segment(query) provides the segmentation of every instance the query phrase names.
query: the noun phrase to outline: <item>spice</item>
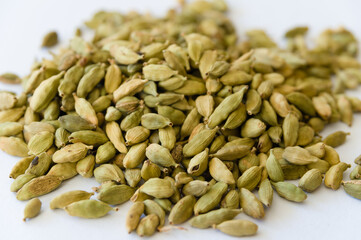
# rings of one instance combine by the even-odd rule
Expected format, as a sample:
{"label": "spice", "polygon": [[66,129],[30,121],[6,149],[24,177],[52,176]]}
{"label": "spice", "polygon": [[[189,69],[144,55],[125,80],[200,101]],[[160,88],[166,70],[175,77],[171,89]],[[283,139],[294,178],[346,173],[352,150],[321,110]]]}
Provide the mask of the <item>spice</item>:
{"label": "spice", "polygon": [[[314,48],[308,48],[305,38],[308,27],[297,27],[286,32],[287,48],[281,50],[263,30],[248,31],[246,40],[238,44],[234,27],[224,14],[228,7],[222,0],[212,1],[197,0],[183,5],[179,11],[170,11],[163,19],[141,14],[124,15],[120,13],[101,11],[85,24],[96,33],[91,41],[85,40],[79,31],[60,52],[51,54],[54,58],[35,63],[27,77],[21,78],[13,74],[0,75],[0,82],[23,83],[24,91],[19,95],[5,91],[0,91],[0,149],[11,155],[24,157],[11,170],[10,177],[15,179],[9,190],[16,192],[18,200],[27,200],[50,192],[78,174],[86,178],[94,177],[101,186],[96,189],[98,201],[90,199],[93,193],[78,190],[63,193],[51,201],[50,208],[64,208],[70,215],[85,218],[104,217],[112,208],[107,204],[120,205],[129,200],[134,202],[126,217],[126,228],[128,232],[136,231],[139,236],[150,236],[163,229],[168,212],[170,224],[180,224],[190,219],[191,226],[199,228],[213,227],[231,236],[248,236],[257,233],[257,224],[244,220],[231,220],[242,211],[255,219],[265,218],[264,206],[271,207],[274,192],[289,201],[302,202],[308,197],[304,191],[313,192],[321,185],[323,173],[326,187],[337,189],[342,185],[347,193],[356,198],[360,198],[360,167],[355,167],[350,176],[352,181],[343,182],[343,173],[350,165],[340,161],[340,157],[334,148],[344,143],[349,132],[337,131],[324,138],[319,135],[328,123],[341,121],[351,126],[354,112],[360,112],[360,99],[344,95],[345,89],[355,89],[361,82],[360,63],[356,60],[357,40],[347,29],[327,30],[320,35]],[[49,47],[57,44],[57,33],[51,32],[44,39],[43,46]],[[24,217],[36,216],[38,207],[27,207],[29,214]],[[286,180],[298,180],[298,187]],[[334,86],[331,79],[334,75],[336,79]],[[358,157],[354,163],[361,164]],[[254,193],[258,187],[258,198]]]}

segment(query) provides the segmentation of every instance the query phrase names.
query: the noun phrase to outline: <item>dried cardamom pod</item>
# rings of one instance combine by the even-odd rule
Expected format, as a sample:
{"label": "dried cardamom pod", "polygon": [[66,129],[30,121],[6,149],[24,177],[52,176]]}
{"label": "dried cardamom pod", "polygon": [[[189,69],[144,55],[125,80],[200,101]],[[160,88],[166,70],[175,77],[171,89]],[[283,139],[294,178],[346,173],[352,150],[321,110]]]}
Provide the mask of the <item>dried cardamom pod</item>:
{"label": "dried cardamom pod", "polygon": [[90,199],[85,199],[87,200],[82,200],[75,202],[72,203],[64,207],[65,211],[71,216],[74,216],[84,218],[99,218],[105,216],[109,211],[113,210],[113,208],[106,204],[99,201],[94,200]]}
{"label": "dried cardamom pod", "polygon": [[40,212],[42,203],[41,202],[38,198],[32,198],[26,205],[24,211],[24,216],[23,221],[27,221],[25,220],[36,217]]}
{"label": "dried cardamom pod", "polygon": [[57,196],[51,200],[50,204],[50,208],[53,209],[59,208],[63,208],[69,205],[74,202],[77,202],[83,200],[89,199],[93,194],[85,191],[79,190],[76,190],[72,191],[66,192]]}
{"label": "dried cardamom pod", "polygon": [[234,220],[231,220],[225,221],[219,224],[214,227],[222,232],[227,234],[231,236],[239,237],[255,235],[258,229],[258,226],[254,223],[250,221],[246,220],[243,220],[238,219]]}

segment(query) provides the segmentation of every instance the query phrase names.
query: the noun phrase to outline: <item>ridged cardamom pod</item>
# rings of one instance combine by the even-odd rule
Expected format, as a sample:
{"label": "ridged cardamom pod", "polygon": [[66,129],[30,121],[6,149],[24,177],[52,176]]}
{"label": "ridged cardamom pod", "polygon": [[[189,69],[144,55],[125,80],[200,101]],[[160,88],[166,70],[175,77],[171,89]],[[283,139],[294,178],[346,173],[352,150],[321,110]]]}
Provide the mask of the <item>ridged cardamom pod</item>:
{"label": "ridged cardamom pod", "polygon": [[51,200],[50,205],[50,209],[63,208],[69,205],[74,202],[78,202],[77,201],[89,199],[93,194],[85,191],[79,190],[76,190],[72,191],[66,192],[57,196]]}
{"label": "ridged cardamom pod", "polygon": [[254,223],[250,221],[246,220],[237,219],[235,220],[231,220],[223,222],[214,227],[222,232],[227,234],[231,236],[239,237],[255,235],[258,229],[258,226]]}
{"label": "ridged cardamom pod", "polygon": [[99,218],[104,216],[110,211],[114,209],[108,205],[102,202],[90,199],[85,199],[87,200],[83,200],[75,202],[74,202],[64,208],[67,213],[71,216],[73,216],[92,219],[93,218]]}
{"label": "ridged cardamom pod", "polygon": [[230,220],[237,216],[242,210],[238,209],[234,209],[222,208],[220,209],[214,210],[204,214],[201,214],[192,218],[189,222],[192,227],[204,229],[212,226],[215,224],[219,224],[225,221]]}

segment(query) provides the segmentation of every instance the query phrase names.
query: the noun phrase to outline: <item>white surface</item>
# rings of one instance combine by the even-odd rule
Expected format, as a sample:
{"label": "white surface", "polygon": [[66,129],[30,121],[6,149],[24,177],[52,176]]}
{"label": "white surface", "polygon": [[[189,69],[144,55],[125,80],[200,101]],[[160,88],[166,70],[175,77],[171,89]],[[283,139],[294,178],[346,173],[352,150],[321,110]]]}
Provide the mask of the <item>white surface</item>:
{"label": "white surface", "polygon": [[[148,1],[112,0],[90,0],[82,1],[68,0],[54,1],[38,0],[26,1],[14,0],[10,1],[0,0],[0,73],[11,71],[23,75],[27,73],[34,58],[45,54],[39,47],[43,35],[50,30],[57,30],[61,39],[64,44],[73,34],[75,28],[79,26],[95,12],[100,9],[127,11],[132,9],[151,12],[161,16],[171,6],[175,6],[177,1],[155,0]],[[97,220],[87,220],[70,217],[62,210],[53,211],[49,209],[49,201],[55,196],[66,191],[80,189],[90,191],[92,186],[97,186],[96,181],[77,177],[64,183],[57,191],[40,198],[43,203],[41,214],[36,218],[25,223],[21,221],[25,202],[16,201],[15,194],[8,192],[12,180],[7,177],[17,159],[0,152],[0,239],[88,239],[137,239],[136,234],[127,235],[124,225],[125,215],[130,205],[129,203],[122,205],[119,211]],[[259,226],[258,235],[249,239],[359,239],[361,202],[346,195],[342,188],[337,191],[333,191],[323,186],[315,192],[308,195],[308,199],[302,204],[292,203],[280,198],[275,193],[273,206],[266,210],[265,220],[255,221]],[[229,15],[236,25],[240,37],[247,30],[255,27],[266,29],[279,44],[282,40],[282,35],[289,28],[296,25],[305,24],[311,27],[310,35],[312,40],[322,29],[343,25],[353,31],[356,36],[361,37],[360,1],[314,0],[292,1],[282,0],[246,0],[238,1],[229,1],[230,11]],[[332,125],[324,131],[323,135],[339,129],[352,132],[346,143],[337,149],[343,161],[350,163],[354,166],[353,159],[361,153],[361,115],[356,115],[352,129],[341,123]],[[187,231],[175,229],[154,235],[153,239],[234,239],[212,229],[204,230],[193,229],[186,223]],[[21,88],[0,84],[0,90],[11,89],[20,92]],[[348,93],[361,97],[361,89]],[[240,214],[237,218],[250,219],[245,214]],[[349,169],[344,176],[348,179]]]}

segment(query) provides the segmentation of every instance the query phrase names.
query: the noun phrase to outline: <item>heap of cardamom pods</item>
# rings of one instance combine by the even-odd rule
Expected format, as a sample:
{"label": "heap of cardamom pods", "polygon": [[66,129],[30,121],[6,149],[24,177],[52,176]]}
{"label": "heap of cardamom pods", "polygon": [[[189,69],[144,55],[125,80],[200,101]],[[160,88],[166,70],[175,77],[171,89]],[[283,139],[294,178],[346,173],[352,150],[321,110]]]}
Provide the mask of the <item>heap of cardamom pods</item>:
{"label": "heap of cardamom pods", "polygon": [[[355,89],[361,82],[360,63],[355,59],[358,51],[356,38],[347,29],[327,30],[320,35],[314,49],[308,48],[305,39],[308,28],[299,26],[286,32],[287,48],[281,50],[263,30],[247,31],[248,40],[239,42],[231,21],[226,16],[227,7],[223,0],[197,0],[170,11],[162,18],[130,12],[125,14],[101,11],[84,24],[95,32],[93,39],[87,42],[79,29],[71,40],[69,46],[33,65],[30,74],[22,78],[10,73],[1,75],[0,81],[10,83],[23,83],[23,93],[18,96],[8,91],[0,91],[0,149],[11,155],[22,157],[11,170],[10,177],[14,179],[11,189],[21,201],[33,199],[26,207],[24,219],[36,216],[42,204],[36,197],[46,194],[60,187],[63,182],[77,175],[87,178],[93,177],[102,185],[95,189],[97,200],[91,198],[94,193],[76,190],[59,195],[51,201],[50,209],[62,208],[71,215],[86,218],[104,217],[113,207],[129,200],[134,202],[126,218],[126,229],[141,236],[150,236],[163,227],[168,214],[169,223],[175,225],[188,221],[193,228],[214,228],[233,236],[254,235],[257,231],[257,225],[247,220],[233,219],[242,212],[256,219],[264,218],[266,208],[271,206],[274,192],[289,201],[302,202],[307,198],[306,192],[313,192],[324,182],[326,187],[336,190],[342,185],[347,193],[361,200],[361,156],[354,161],[358,164],[351,174],[351,180],[343,182],[343,172],[352,165],[342,162],[334,148],[345,142],[348,133],[338,131],[322,139],[319,134],[327,123],[341,121],[351,126],[354,112],[361,112],[361,100],[344,95],[344,89]],[[51,32],[44,39],[42,46],[53,46],[57,41],[57,33]],[[298,186],[286,180],[298,180]]]}

